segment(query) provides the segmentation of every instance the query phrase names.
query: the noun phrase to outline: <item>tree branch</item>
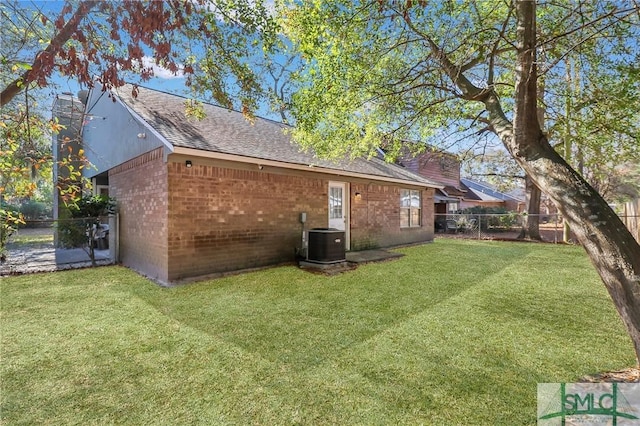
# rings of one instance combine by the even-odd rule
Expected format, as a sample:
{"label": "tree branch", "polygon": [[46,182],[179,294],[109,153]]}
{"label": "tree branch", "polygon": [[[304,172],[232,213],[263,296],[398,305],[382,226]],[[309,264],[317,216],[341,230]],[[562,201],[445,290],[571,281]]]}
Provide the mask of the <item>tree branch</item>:
{"label": "tree branch", "polygon": [[83,1],[72,16],[57,33],[44,51],[40,52],[36,57],[30,69],[26,71],[20,76],[6,86],[0,94],[0,106],[4,106],[8,103],[27,86],[35,81],[41,81],[51,72],[54,59],[61,51],[64,45],[71,37],[78,27],[80,23],[93,8],[101,2],[93,0],[91,1]]}
{"label": "tree branch", "polygon": [[494,84],[495,57],[507,49],[498,49],[498,45],[500,38],[505,39],[505,33],[510,19],[512,14],[514,6],[512,2],[506,17],[503,22],[500,32],[500,37],[494,44],[490,57],[487,83],[489,87],[492,87]]}
{"label": "tree branch", "polygon": [[[619,20],[621,20],[625,17],[638,12],[638,7],[637,6],[629,8],[622,10],[617,10],[615,9],[609,12],[590,21],[585,22],[581,25],[566,32],[562,34],[557,35],[541,43],[540,43],[538,47],[549,45],[553,45],[556,40],[566,37],[574,33],[586,28],[590,28],[597,23],[609,17],[615,17]],[[616,17],[622,13],[624,16],[620,17]],[[603,28],[609,27],[611,25],[607,25]]]}
{"label": "tree branch", "polygon": [[473,176],[491,176],[504,178],[513,179],[521,179],[523,180],[527,177],[524,175],[514,175],[510,174],[494,173],[473,173]]}
{"label": "tree branch", "polygon": [[447,75],[462,92],[462,98],[466,100],[483,102],[483,100],[489,95],[491,91],[486,89],[482,89],[474,85],[464,74],[460,67],[456,66],[450,59],[446,53],[437,45],[431,37],[420,30],[414,25],[408,14],[402,14],[403,18],[408,27],[412,29],[415,33],[419,35],[426,41],[433,53],[436,60],[442,65],[443,69]]}

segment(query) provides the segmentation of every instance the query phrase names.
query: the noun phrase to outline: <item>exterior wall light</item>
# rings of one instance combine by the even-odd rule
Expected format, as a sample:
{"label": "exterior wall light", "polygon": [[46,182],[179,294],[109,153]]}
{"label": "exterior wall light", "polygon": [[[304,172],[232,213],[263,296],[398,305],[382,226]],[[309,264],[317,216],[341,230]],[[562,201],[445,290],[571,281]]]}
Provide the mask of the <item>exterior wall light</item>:
{"label": "exterior wall light", "polygon": [[191,168],[192,166],[192,161],[190,160],[186,160],[185,164],[186,168]]}

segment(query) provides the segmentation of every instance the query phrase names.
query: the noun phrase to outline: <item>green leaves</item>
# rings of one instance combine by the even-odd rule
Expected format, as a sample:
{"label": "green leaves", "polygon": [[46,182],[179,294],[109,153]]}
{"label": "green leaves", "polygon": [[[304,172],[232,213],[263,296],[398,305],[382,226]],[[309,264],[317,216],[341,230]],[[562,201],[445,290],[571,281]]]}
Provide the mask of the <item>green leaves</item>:
{"label": "green leaves", "polygon": [[20,63],[15,63],[12,68],[12,72],[16,72],[20,70],[31,70],[32,68],[33,67],[29,64],[22,62],[18,62]]}
{"label": "green leaves", "polygon": [[[509,117],[514,95],[516,18],[510,2],[493,2],[464,0],[457,2],[400,2],[287,2],[281,25],[305,63],[297,83],[302,87],[292,99],[292,112],[296,120],[295,138],[305,147],[312,148],[321,155],[337,158],[374,153],[379,146],[391,149],[401,140],[413,140],[448,148],[455,143],[459,149],[470,149],[477,143],[484,150],[487,144],[498,144],[498,139],[487,138],[488,117],[483,104],[468,99],[439,62],[439,49],[447,56],[458,75],[462,74],[478,89],[494,90]],[[538,12],[540,61],[538,66],[543,74],[547,89],[544,99],[549,116],[547,122],[552,130],[568,118],[562,117],[564,93],[567,88],[561,60],[569,54],[576,54],[589,77],[580,81],[581,93],[570,95],[582,102],[586,113],[579,125],[591,139],[610,145],[606,152],[620,152],[629,155],[638,150],[639,123],[631,109],[639,105],[637,68],[629,65],[640,56],[635,41],[638,37],[638,17],[614,2],[595,2],[577,5],[542,5]],[[606,127],[607,137],[597,137]]]}
{"label": "green leaves", "polygon": [[[288,36],[295,41],[295,46],[306,61],[307,72],[301,76],[302,89],[293,97],[293,113],[296,118],[295,136],[305,146],[314,148],[320,155],[333,157],[371,155],[381,146],[390,151],[398,151],[401,140],[418,140],[438,144],[432,138],[437,130],[454,125],[461,117],[478,115],[476,105],[463,105],[455,101],[461,94],[445,77],[425,37],[424,31],[431,30],[448,42],[446,23],[436,18],[444,6],[395,8],[391,5],[347,4],[317,2],[292,5],[283,24]],[[461,8],[456,10],[460,19],[483,20],[500,8],[494,8],[485,13],[468,14]],[[481,39],[477,49],[465,49],[464,61],[472,61],[488,39]],[[463,38],[470,39],[470,34],[465,33]],[[463,49],[455,49],[453,56]],[[449,24],[457,18],[449,18]],[[488,37],[492,32],[486,31]]]}
{"label": "green leaves", "polygon": [[75,204],[69,207],[69,209],[72,218],[95,218],[115,213],[116,203],[114,198],[101,195],[91,195],[79,198]]}
{"label": "green leaves", "polygon": [[191,99],[184,102],[185,106],[185,114],[187,118],[193,118],[197,120],[201,120],[205,118],[206,114],[202,103]]}

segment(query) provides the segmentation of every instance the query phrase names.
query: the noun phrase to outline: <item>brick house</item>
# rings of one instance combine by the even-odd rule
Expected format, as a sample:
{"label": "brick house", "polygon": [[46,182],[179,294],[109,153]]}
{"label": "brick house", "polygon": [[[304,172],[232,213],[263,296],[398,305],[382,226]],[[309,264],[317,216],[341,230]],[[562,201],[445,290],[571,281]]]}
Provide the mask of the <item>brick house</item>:
{"label": "brick house", "polygon": [[83,96],[86,105],[83,138],[85,152],[96,168],[87,173],[95,187],[117,199],[120,216],[120,262],[160,282],[175,282],[186,278],[290,262],[304,254],[304,230],[329,227],[344,230],[347,251],[432,241],[434,234],[433,222],[434,193],[442,185],[376,158],[337,163],[319,159],[294,145],[285,131],[286,125],[259,118],[250,123],[240,113],[207,104],[202,105],[207,118],[200,120],[185,117],[185,98],[141,87],[134,99],[131,86],[126,86],[115,93],[94,89]]}
{"label": "brick house", "polygon": [[454,154],[438,150],[428,150],[418,155],[406,155],[400,158],[398,164],[410,171],[432,181],[441,183],[443,187],[435,189],[434,198],[434,217],[436,230],[445,230],[447,215],[475,207],[499,207],[514,211],[521,211],[524,207],[524,201],[516,196],[502,193],[487,184],[469,179],[461,178],[461,165],[458,157]]}
{"label": "brick house", "polygon": [[467,197],[467,188],[461,183],[460,170],[460,162],[456,155],[444,151],[436,150],[428,150],[418,155],[413,155],[407,154],[400,158],[398,162],[401,166],[412,172],[435,182],[441,183],[442,187],[435,190],[434,195],[434,227],[438,230],[445,230],[446,215],[460,210],[462,201]]}
{"label": "brick house", "polygon": [[499,191],[491,185],[486,183],[464,178],[462,178],[461,183],[467,190],[467,195],[463,200],[461,204],[462,209],[479,206],[488,208],[495,207],[500,207],[510,211],[522,212],[525,205],[523,197],[518,197],[513,194],[507,194]]}

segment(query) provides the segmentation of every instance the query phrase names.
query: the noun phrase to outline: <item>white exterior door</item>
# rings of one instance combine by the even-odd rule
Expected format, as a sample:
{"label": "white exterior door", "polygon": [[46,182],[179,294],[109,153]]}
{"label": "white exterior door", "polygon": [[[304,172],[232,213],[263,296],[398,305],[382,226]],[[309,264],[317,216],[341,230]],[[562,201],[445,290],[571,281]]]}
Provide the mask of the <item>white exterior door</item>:
{"label": "white exterior door", "polygon": [[334,228],[346,232],[347,228],[347,202],[348,198],[346,195],[346,184],[342,182],[329,182],[328,201],[328,209],[329,215],[328,222],[329,228]]}

